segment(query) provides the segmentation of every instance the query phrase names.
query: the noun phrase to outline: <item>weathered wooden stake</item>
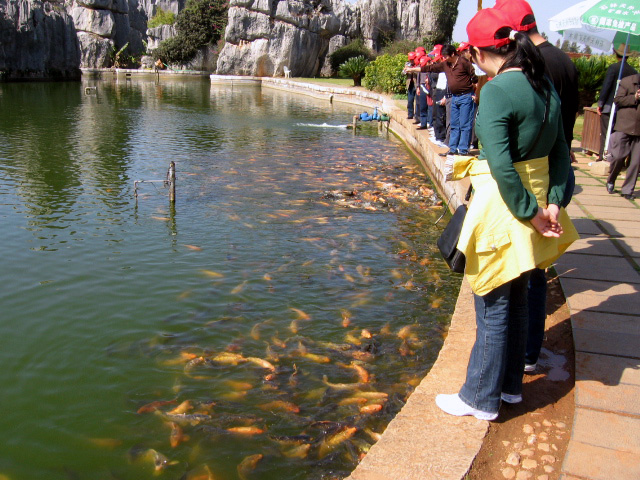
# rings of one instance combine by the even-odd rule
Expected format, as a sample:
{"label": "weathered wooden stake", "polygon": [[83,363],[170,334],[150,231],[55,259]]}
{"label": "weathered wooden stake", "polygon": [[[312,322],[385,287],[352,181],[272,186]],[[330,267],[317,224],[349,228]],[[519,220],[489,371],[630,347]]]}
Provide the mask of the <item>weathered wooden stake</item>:
{"label": "weathered wooden stake", "polygon": [[172,160],[170,163],[168,175],[169,179],[169,188],[170,192],[169,194],[170,198],[170,202],[173,203],[175,202],[175,195],[176,177],[175,164]]}
{"label": "weathered wooden stake", "polygon": [[353,125],[353,129],[354,133],[355,133],[357,125],[358,116],[354,114],[352,124]]}

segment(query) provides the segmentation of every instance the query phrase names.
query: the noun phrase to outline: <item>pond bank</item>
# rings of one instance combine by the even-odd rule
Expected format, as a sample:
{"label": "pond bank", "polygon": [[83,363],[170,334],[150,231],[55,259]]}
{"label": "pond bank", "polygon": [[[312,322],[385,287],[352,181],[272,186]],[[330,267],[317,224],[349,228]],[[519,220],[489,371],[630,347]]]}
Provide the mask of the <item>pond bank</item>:
{"label": "pond bank", "polygon": [[[435,404],[434,399],[437,393],[450,393],[464,381],[469,354],[475,338],[475,317],[472,293],[468,283],[463,280],[447,337],[433,367],[412,394],[404,407],[390,423],[382,436],[347,479],[354,480],[380,480],[384,479],[421,480],[459,480],[464,477],[481,446],[488,427],[488,422],[479,421],[472,417],[453,417],[442,413]],[[468,186],[467,182],[445,182],[442,170],[444,161],[436,154],[441,150],[429,141],[427,132],[416,134],[411,120],[406,119],[406,110],[399,107],[393,99],[367,90],[297,82],[293,80],[266,77],[253,79],[264,87],[280,89],[326,99],[330,102],[344,102],[372,109],[376,106],[390,117],[387,127],[411,149],[431,178],[443,198],[449,201],[449,207],[453,210],[461,203]],[[212,82],[223,82],[225,78],[213,75]]]}

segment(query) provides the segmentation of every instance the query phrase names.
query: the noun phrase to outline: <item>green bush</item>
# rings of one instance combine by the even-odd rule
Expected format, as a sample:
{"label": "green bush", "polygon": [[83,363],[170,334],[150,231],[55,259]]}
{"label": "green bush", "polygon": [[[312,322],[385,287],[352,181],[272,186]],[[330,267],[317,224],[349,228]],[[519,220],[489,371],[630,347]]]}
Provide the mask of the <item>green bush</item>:
{"label": "green bush", "polygon": [[153,53],[153,57],[162,59],[166,63],[185,63],[193,59],[199,49],[209,44],[215,44],[222,36],[226,25],[228,4],[225,0],[188,0],[186,6],[177,16],[175,24],[177,33],[175,37],[163,41]]}
{"label": "green bush", "polygon": [[579,95],[579,107],[580,111],[585,107],[591,106],[596,100],[603,83],[606,71],[609,65],[614,62],[606,56],[593,56],[589,57],[579,57],[572,59],[579,73],[578,91]]}
{"label": "green bush", "polygon": [[393,56],[400,54],[406,55],[408,52],[413,51],[419,46],[423,46],[427,47],[420,42],[416,41],[406,40],[399,40],[401,41],[396,41],[382,49],[381,53]]}
{"label": "green bush", "polygon": [[166,11],[159,7],[156,13],[149,21],[146,28],[154,28],[163,25],[172,25],[175,21],[175,14],[170,11]]}
{"label": "green bush", "polygon": [[361,80],[365,73],[366,68],[370,62],[363,56],[359,56],[357,57],[353,57],[347,60],[347,61],[340,65],[338,73],[342,77],[348,78],[352,78],[354,82],[354,86],[361,86]]}
{"label": "green bush", "polygon": [[374,56],[370,50],[364,45],[363,39],[358,39],[345,46],[337,49],[329,56],[332,72],[337,72],[340,66],[345,62],[351,58],[361,56],[368,60],[372,60]]}
{"label": "green bush", "polygon": [[406,93],[406,77],[402,72],[407,59],[406,54],[402,53],[394,56],[386,55],[382,55],[377,58],[366,67],[365,72],[364,85],[367,89],[385,93],[396,94],[402,94]]}

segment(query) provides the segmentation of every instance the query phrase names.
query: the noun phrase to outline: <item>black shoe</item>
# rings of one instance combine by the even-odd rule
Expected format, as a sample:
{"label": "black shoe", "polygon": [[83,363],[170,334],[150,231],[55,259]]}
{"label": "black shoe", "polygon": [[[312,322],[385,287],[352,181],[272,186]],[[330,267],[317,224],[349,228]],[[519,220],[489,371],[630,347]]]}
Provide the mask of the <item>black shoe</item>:
{"label": "black shoe", "polygon": [[607,183],[606,186],[607,191],[609,194],[613,194],[614,192],[614,184],[612,183]]}
{"label": "black shoe", "polygon": [[409,116],[405,118],[409,119],[413,119],[415,117]]}
{"label": "black shoe", "polygon": [[420,127],[416,127],[416,130],[427,130],[428,128],[429,127],[418,126]]}
{"label": "black shoe", "polygon": [[453,151],[446,151],[448,152],[439,153],[438,155],[442,157],[445,157],[449,155],[456,155],[457,153]]}
{"label": "black shoe", "polygon": [[415,124],[419,124],[421,122],[417,121],[412,122]]}
{"label": "black shoe", "polygon": [[621,196],[626,199],[631,200],[635,199],[633,194],[625,194],[621,193]]}
{"label": "black shoe", "polygon": [[459,151],[455,154],[458,155],[465,156],[469,155],[468,152],[465,152]]}

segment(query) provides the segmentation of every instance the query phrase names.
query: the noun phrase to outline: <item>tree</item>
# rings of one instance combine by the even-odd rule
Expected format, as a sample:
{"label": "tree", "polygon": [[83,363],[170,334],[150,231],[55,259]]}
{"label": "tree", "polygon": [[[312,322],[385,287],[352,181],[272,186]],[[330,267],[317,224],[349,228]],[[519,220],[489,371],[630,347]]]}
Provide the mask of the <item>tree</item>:
{"label": "tree", "polygon": [[569,47],[568,52],[573,53],[577,53],[580,51],[576,42],[572,42]]}
{"label": "tree", "polygon": [[565,52],[569,52],[570,44],[571,43],[567,40],[564,40],[561,45],[560,49]]}
{"label": "tree", "polygon": [[583,49],[582,53],[587,54],[592,54],[592,51],[589,45],[586,45]]}
{"label": "tree", "polygon": [[365,73],[366,68],[370,62],[363,56],[357,56],[349,59],[343,63],[339,67],[339,75],[343,77],[347,77],[352,78],[354,82],[354,86],[361,86],[361,80]]}
{"label": "tree", "polygon": [[560,39],[557,39],[556,44],[555,42],[555,46],[558,48],[561,48],[561,44]]}

